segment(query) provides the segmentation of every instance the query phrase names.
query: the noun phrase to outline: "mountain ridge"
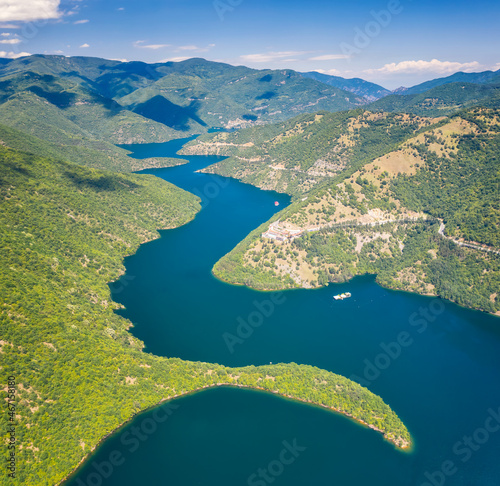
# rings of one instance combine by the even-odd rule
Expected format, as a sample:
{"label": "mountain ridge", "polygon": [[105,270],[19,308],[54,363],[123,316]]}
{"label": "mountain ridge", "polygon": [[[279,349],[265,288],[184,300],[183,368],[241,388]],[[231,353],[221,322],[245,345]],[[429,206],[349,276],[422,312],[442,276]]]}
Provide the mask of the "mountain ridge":
{"label": "mountain ridge", "polygon": [[390,94],[391,94],[391,91],[379,85],[360,78],[345,78],[338,76],[329,75],[313,71],[305,72],[299,73],[302,75],[336,87],[348,91],[352,92],[364,98],[368,101],[374,101]]}
{"label": "mountain ridge", "polygon": [[[163,123],[180,132],[206,131],[206,127],[231,128],[237,126],[245,126],[288,118],[300,112],[310,112],[322,109],[333,111],[348,109],[364,104],[364,100],[352,93],[303,77],[291,69],[275,70],[262,70],[193,58],[182,61],[149,64],[138,61],[126,62],[114,61],[98,58],[53,56],[39,54],[12,60],[0,66],[0,80],[10,75],[20,75],[27,71],[63,78],[116,102],[129,111],[149,114],[151,110],[147,105],[150,99],[160,96],[168,100],[170,109],[181,115],[191,114],[180,121],[176,115],[173,120],[169,116],[158,117]],[[217,92],[217,99],[206,94]]]}

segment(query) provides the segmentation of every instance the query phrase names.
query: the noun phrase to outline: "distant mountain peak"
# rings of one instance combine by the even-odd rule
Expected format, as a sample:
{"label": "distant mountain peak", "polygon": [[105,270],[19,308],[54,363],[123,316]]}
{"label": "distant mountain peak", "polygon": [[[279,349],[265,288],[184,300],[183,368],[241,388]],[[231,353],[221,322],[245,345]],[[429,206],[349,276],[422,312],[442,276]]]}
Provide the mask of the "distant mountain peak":
{"label": "distant mountain peak", "polygon": [[299,73],[303,76],[323,83],[355,94],[363,98],[367,102],[372,102],[391,94],[390,91],[378,85],[364,80],[360,78],[352,78],[348,79],[338,76],[334,76],[312,71],[313,72]]}

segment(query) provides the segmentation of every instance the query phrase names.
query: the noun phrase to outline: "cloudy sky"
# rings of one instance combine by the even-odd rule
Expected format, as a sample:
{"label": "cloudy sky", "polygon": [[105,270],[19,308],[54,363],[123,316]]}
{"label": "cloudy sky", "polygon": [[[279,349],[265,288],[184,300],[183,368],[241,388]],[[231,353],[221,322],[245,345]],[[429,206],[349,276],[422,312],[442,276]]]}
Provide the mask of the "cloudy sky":
{"label": "cloudy sky", "polygon": [[500,2],[496,0],[370,0],[48,0],[0,0],[0,57],[12,58],[30,54],[53,54],[155,62],[198,57],[261,69],[268,68],[288,68],[300,71],[312,70],[345,77],[361,77],[391,89],[401,86],[410,86],[432,78],[446,76],[457,71],[476,72],[500,68]]}

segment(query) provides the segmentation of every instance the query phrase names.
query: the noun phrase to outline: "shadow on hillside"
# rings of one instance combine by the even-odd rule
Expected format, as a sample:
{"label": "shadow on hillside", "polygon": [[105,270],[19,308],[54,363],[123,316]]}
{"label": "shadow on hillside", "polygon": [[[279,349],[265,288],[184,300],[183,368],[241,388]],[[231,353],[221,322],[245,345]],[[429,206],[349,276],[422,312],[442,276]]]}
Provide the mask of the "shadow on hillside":
{"label": "shadow on hillside", "polygon": [[27,90],[46,100],[50,103],[62,109],[66,108],[72,104],[76,97],[76,94],[65,91],[55,91],[51,92],[43,90],[40,86],[30,86]]}
{"label": "shadow on hillside", "polygon": [[203,126],[207,125],[197,114],[200,106],[200,102],[194,99],[188,106],[184,107],[177,105],[160,95],[158,95],[132,108],[132,111],[145,117],[166,125],[176,130],[182,131],[186,131],[190,129],[189,121],[193,121]]}
{"label": "shadow on hillside", "polygon": [[111,175],[109,176],[102,176],[93,178],[91,177],[81,175],[75,172],[66,171],[64,174],[71,182],[77,186],[82,186],[99,192],[102,191],[114,191],[126,189],[128,190],[138,188],[138,185],[130,181],[122,181],[119,177]]}

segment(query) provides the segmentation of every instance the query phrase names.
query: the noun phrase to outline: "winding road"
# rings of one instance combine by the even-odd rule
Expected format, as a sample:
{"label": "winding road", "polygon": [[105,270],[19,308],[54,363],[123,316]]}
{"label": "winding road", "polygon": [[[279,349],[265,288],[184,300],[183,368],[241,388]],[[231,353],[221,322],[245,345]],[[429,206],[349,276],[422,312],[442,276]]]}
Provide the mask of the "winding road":
{"label": "winding road", "polygon": [[483,246],[470,243],[463,242],[444,235],[445,225],[441,220],[440,225],[440,227],[438,231],[439,234],[444,238],[448,239],[452,241],[457,245],[475,249],[482,251],[484,251],[494,253],[500,255],[500,251],[490,248]]}

